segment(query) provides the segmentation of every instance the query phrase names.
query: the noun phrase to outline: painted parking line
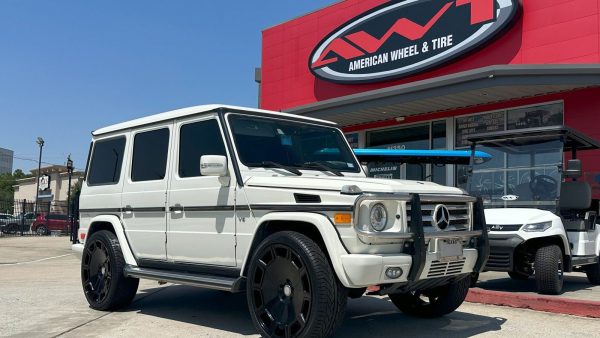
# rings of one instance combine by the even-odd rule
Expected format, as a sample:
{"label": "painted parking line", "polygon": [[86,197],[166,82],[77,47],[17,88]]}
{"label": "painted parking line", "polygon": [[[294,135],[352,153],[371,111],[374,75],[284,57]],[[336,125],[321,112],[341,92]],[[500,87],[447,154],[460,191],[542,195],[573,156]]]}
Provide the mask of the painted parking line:
{"label": "painted parking line", "polygon": [[74,254],[70,253],[68,254],[60,255],[58,256],[48,257],[36,260],[30,261],[21,262],[7,263],[0,263],[0,266],[9,266],[16,265],[29,264],[43,261],[60,258],[73,255]]}

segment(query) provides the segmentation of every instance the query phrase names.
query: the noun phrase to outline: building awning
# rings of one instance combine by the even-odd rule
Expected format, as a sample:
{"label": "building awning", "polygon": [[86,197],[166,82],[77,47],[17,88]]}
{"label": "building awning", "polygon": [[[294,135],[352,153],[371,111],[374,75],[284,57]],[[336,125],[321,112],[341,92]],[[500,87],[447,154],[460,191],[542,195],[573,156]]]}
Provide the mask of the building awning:
{"label": "building awning", "polygon": [[327,100],[290,109],[285,112],[333,121],[342,126],[348,126],[393,119],[401,117],[452,110],[511,100],[600,86],[600,64],[590,64],[568,65],[506,65],[490,66],[439,77]]}

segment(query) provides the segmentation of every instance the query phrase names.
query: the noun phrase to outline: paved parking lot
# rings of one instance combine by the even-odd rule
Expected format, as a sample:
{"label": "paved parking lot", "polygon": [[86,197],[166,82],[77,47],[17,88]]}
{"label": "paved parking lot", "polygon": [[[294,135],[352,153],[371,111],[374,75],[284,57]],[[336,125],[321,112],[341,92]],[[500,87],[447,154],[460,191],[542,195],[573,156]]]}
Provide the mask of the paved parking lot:
{"label": "paved parking lot", "polygon": [[[108,313],[90,310],[82,294],[79,281],[79,262],[70,252],[70,246],[66,237],[46,238],[0,238],[0,336],[35,337],[125,337],[194,336],[219,337],[256,336],[246,308],[245,296],[170,284],[159,286],[156,282],[142,281],[136,299],[132,305],[123,311]],[[559,337],[589,337],[591,332],[600,332],[600,320],[485,305],[465,303],[458,311],[446,317],[432,320],[413,319],[402,314],[384,297],[364,297],[358,300],[351,300],[345,321],[337,337],[386,337],[405,336],[434,337],[507,336],[532,337],[536,336]]]}

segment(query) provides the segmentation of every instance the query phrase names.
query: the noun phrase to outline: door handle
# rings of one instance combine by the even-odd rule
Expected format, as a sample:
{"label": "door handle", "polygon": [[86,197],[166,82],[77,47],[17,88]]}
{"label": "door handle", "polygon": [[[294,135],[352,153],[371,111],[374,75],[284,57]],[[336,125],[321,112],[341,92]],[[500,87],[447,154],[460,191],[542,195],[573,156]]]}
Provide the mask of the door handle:
{"label": "door handle", "polygon": [[133,212],[133,208],[129,205],[125,206],[122,210],[125,214],[131,214]]}
{"label": "door handle", "polygon": [[180,213],[182,213],[184,211],[184,207],[182,205],[176,204],[176,205],[169,207],[169,211],[177,214]]}

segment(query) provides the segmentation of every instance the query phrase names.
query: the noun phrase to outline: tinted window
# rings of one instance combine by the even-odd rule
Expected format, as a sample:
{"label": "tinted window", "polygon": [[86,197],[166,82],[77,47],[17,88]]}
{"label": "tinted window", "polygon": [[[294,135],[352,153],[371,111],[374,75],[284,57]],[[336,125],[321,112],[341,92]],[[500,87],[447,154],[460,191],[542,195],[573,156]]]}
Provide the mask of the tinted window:
{"label": "tinted window", "polygon": [[199,122],[187,124],[182,126],[180,132],[179,163],[179,167],[178,171],[180,177],[192,177],[201,176],[200,171],[200,158],[204,155],[217,155],[226,156],[225,148],[219,126],[216,120],[208,120]]}
{"label": "tinted window", "polygon": [[135,134],[134,143],[131,178],[133,182],[140,181],[161,180],[165,177],[169,139],[169,128],[161,129]]}
{"label": "tinted window", "polygon": [[46,216],[46,219],[53,220],[67,220],[67,215],[57,214],[50,214]]}
{"label": "tinted window", "polygon": [[125,137],[120,137],[112,139],[97,141],[95,143],[88,178],[88,184],[90,185],[113,184],[118,183],[122,165],[125,142]]}

